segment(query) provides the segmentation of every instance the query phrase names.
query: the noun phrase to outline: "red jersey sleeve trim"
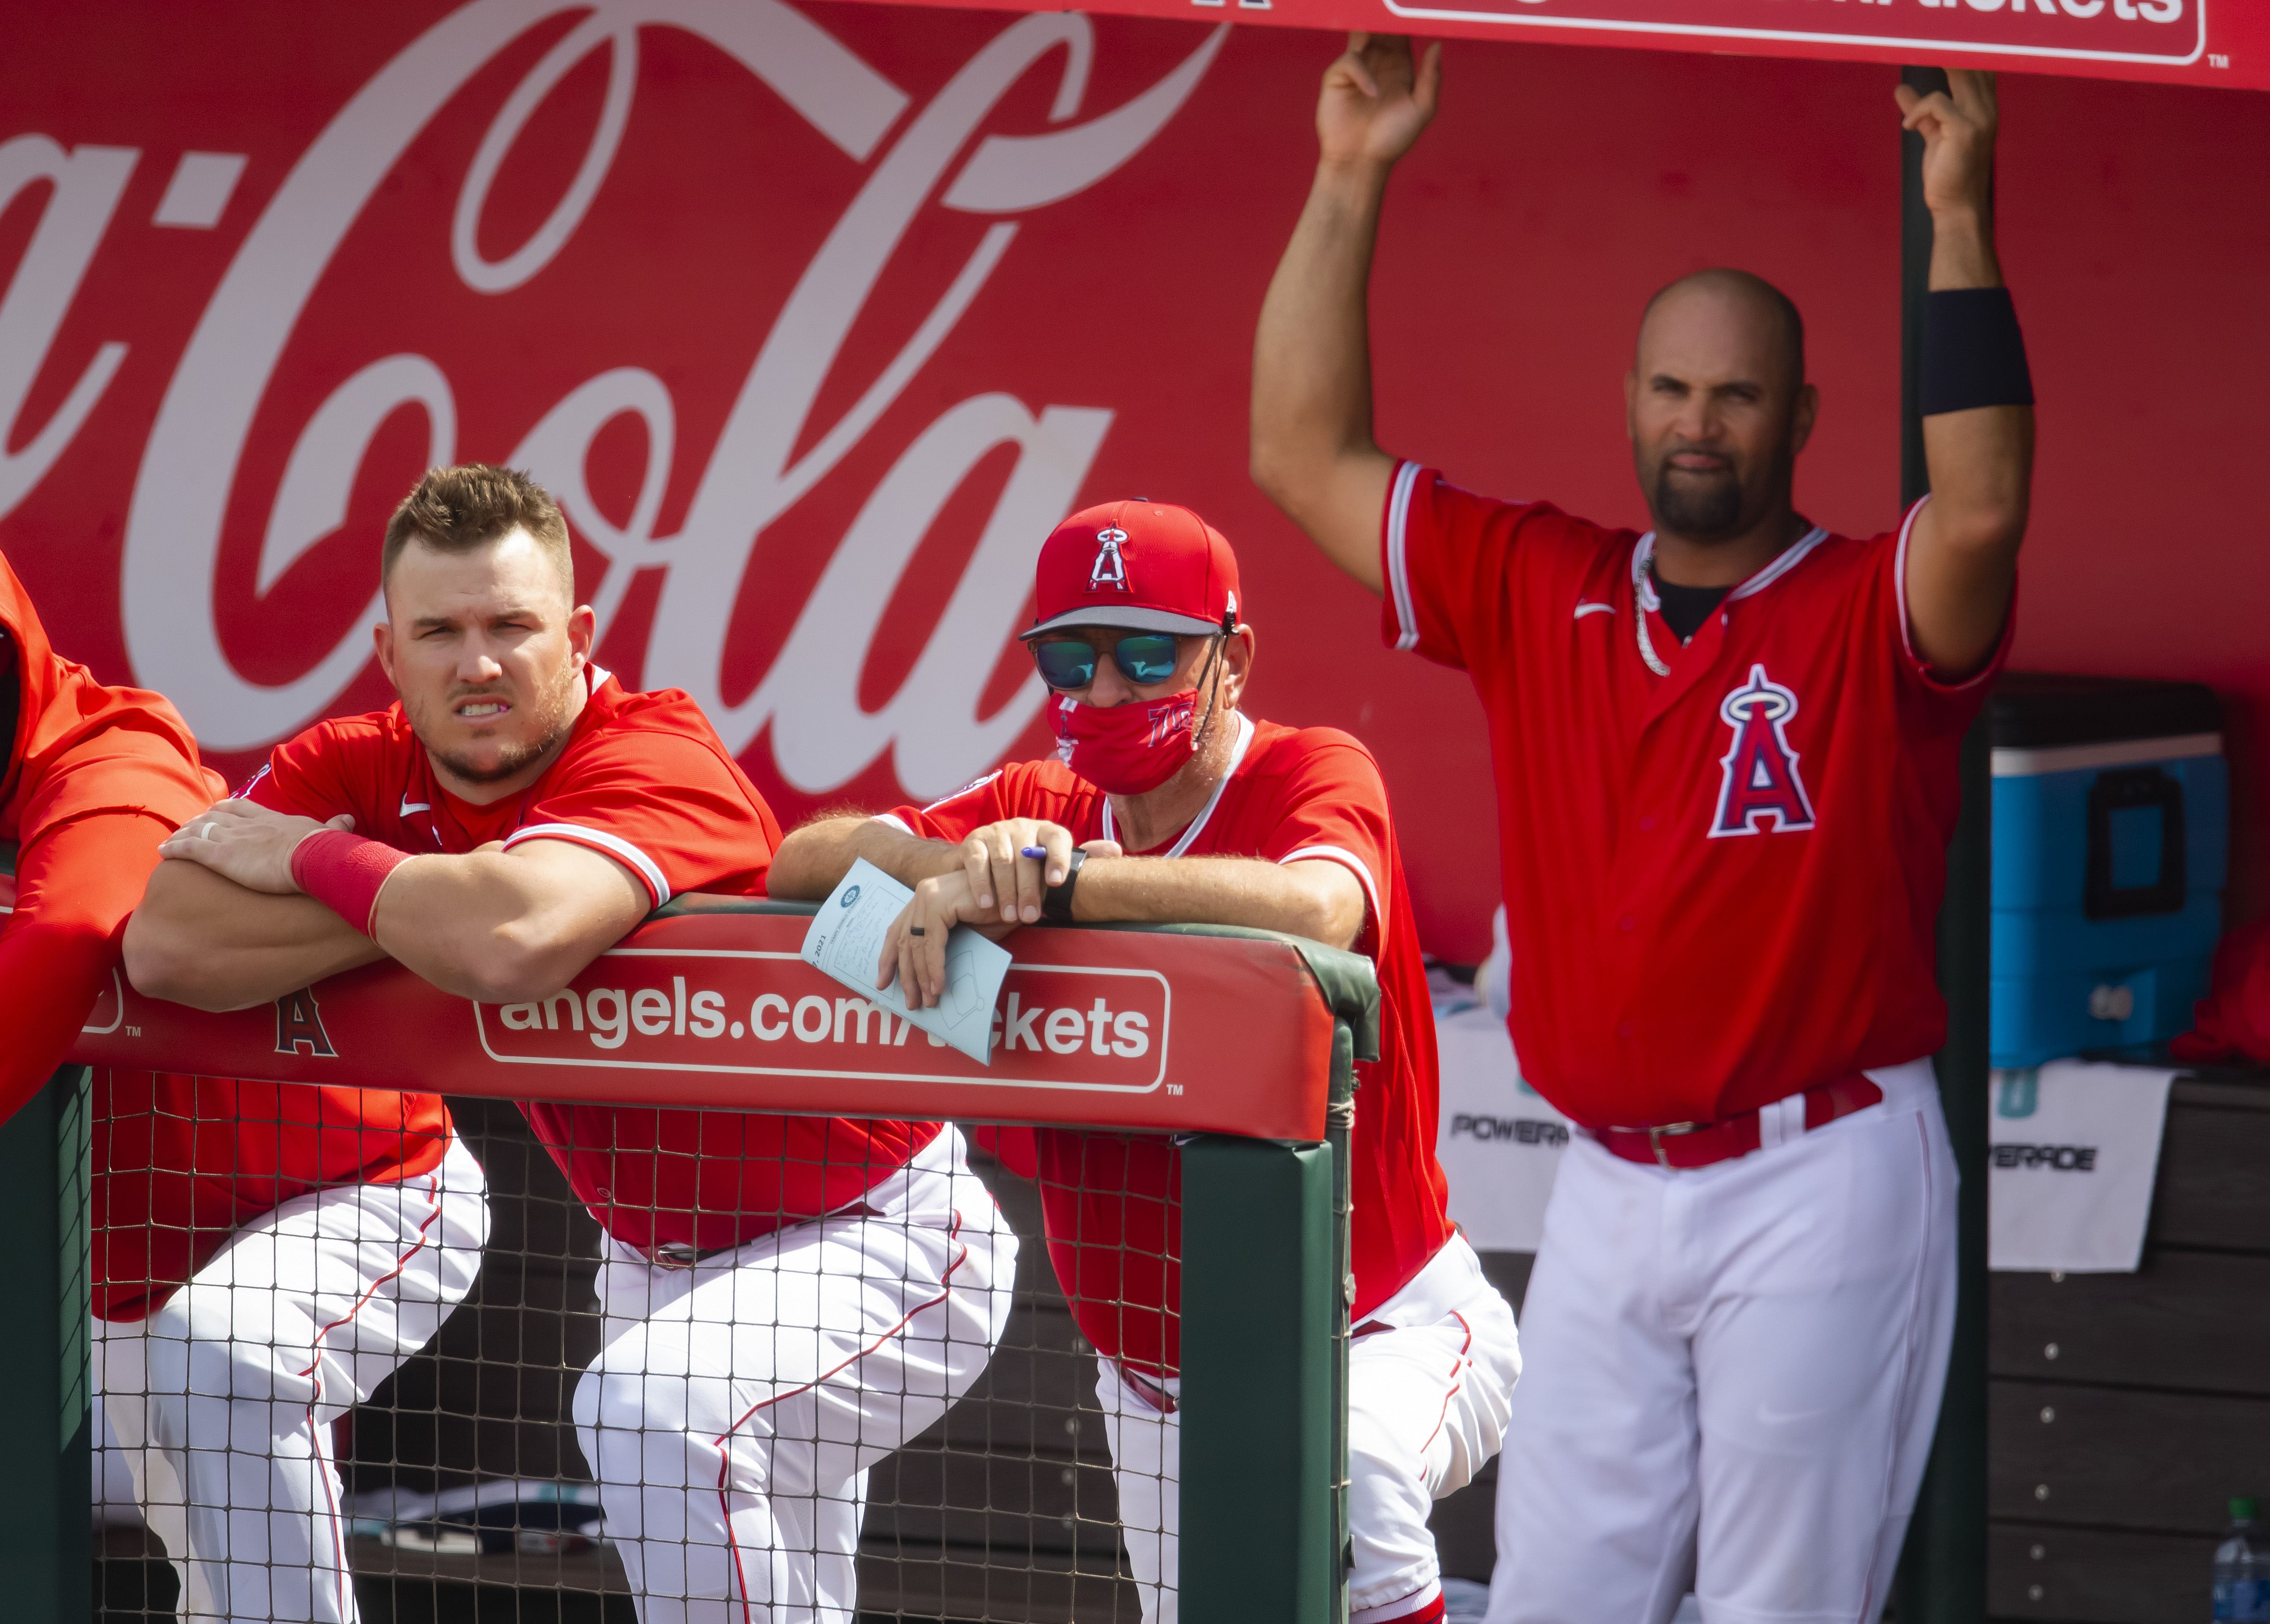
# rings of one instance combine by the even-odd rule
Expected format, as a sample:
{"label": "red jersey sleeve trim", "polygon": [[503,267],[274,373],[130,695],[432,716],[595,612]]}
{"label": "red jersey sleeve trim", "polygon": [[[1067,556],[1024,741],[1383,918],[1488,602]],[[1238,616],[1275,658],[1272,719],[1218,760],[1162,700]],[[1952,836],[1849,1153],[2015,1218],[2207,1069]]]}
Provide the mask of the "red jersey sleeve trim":
{"label": "red jersey sleeve trim", "polygon": [[894,812],[873,814],[872,820],[888,825],[910,836],[918,838],[916,831]]}
{"label": "red jersey sleeve trim", "polygon": [[1910,666],[1918,678],[1935,692],[1950,694],[1960,693],[1988,681],[2000,671],[2014,639],[2015,618],[2015,591],[1994,646],[1984,664],[1970,678],[1950,683],[1938,675],[1913,645],[1906,589],[1906,562],[1910,538],[1918,517],[1932,496],[1928,492],[1910,507],[1901,524],[1894,562],[1895,586],[1901,644]]}
{"label": "red jersey sleeve trim", "polygon": [[585,846],[606,855],[630,869],[644,884],[657,908],[667,902],[673,894],[659,865],[637,846],[611,833],[569,823],[547,823],[524,827],[507,837],[502,845],[507,850],[522,842],[536,840],[558,840]]}
{"label": "red jersey sleeve trim", "polygon": [[1406,461],[1399,464],[1391,483],[1383,521],[1383,560],[1395,636],[1391,646],[1398,652],[1415,649],[1421,636],[1409,578],[1407,557],[1407,532],[1411,495],[1422,469],[1419,463]]}
{"label": "red jersey sleeve trim", "polygon": [[1367,894],[1373,919],[1384,933],[1388,923],[1376,882],[1368,865],[1356,855],[1342,848],[1323,844],[1315,844],[1300,848],[1277,859],[1280,866],[1307,860],[1327,860],[1340,864],[1353,871]]}

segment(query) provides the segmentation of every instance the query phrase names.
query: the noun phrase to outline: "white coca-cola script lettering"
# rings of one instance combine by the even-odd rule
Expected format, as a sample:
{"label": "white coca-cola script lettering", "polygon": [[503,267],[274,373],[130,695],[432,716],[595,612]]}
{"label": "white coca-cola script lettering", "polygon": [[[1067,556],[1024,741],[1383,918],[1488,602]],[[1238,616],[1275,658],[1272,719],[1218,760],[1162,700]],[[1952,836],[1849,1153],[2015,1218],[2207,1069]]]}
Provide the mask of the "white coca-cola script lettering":
{"label": "white coca-cola script lettering", "polygon": [[[863,182],[774,315],[676,530],[657,534],[679,427],[671,390],[655,373],[632,364],[601,369],[525,426],[516,444],[461,444],[456,393],[441,360],[412,351],[370,356],[335,385],[300,426],[266,512],[254,589],[263,595],[343,520],[358,470],[382,425],[408,406],[423,414],[430,463],[478,456],[527,467],[559,495],[577,530],[607,561],[592,597],[605,628],[640,571],[660,572],[643,680],[691,692],[738,753],[768,726],[780,776],[814,794],[849,782],[889,753],[895,779],[917,797],[946,791],[996,759],[1035,716],[1045,694],[1036,678],[982,716],[992,656],[1013,631],[1036,543],[1071,507],[1113,420],[1105,404],[1031,404],[1004,390],[976,393],[942,411],[871,487],[766,672],[746,696],[729,701],[723,677],[731,622],[758,538],[857,448],[946,339],[1017,240],[1020,216],[1080,193],[1142,150],[1194,91],[1227,36],[1218,28],[1162,78],[1115,108],[1082,117],[1095,47],[1090,23],[1077,15],[1031,15],[1002,28],[921,107],[813,19],[776,0],[474,0],[414,39],[345,103],[299,158],[237,249],[170,376],[136,476],[124,544],[122,619],[136,679],[173,696],[211,750],[257,749],[323,715],[367,664],[368,614],[290,681],[255,681],[232,663],[219,632],[216,569],[254,422],[319,278],[408,145],[465,85],[532,30],[575,16],[493,114],[445,223],[451,266],[466,289],[508,299],[561,254],[605,189],[633,118],[640,50],[656,30],[683,30],[746,69],[864,172]],[[0,145],[0,204],[41,182],[54,189],[0,310],[0,449],[138,159],[136,152],[24,136]],[[859,680],[891,590],[943,507],[981,460],[1008,447],[1015,463],[908,677],[878,708],[862,705]],[[911,225],[931,206],[991,222],[910,335],[832,423],[812,421],[824,383]],[[539,226],[508,253],[484,253],[480,226],[515,145],[557,85],[604,53],[605,98],[573,178]],[[35,486],[103,395],[128,346],[107,343],[39,433],[0,461],[0,515]],[[594,438],[627,414],[644,425],[647,464],[627,520],[611,519],[585,486]],[[1054,75],[1049,128],[1030,135],[978,134],[989,111],[1032,71]]]}

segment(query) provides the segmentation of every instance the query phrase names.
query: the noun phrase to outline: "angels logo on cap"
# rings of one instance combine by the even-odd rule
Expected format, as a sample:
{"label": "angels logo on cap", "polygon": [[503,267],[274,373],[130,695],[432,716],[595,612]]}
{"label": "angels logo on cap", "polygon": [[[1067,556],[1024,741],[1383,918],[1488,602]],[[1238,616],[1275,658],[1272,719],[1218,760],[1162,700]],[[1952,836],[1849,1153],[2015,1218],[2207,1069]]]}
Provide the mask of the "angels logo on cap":
{"label": "angels logo on cap", "polygon": [[1097,531],[1098,550],[1090,570],[1088,586],[1091,591],[1108,585],[1122,592],[1130,591],[1122,545],[1130,539],[1126,531],[1114,525]]}
{"label": "angels logo on cap", "polygon": [[1240,618],[1236,560],[1227,539],[1195,512],[1172,504],[1139,500],[1103,503],[1069,516],[1047,538],[1035,565],[1035,622],[1021,635],[1027,639],[1085,626],[1195,635],[1220,634],[1235,629]]}

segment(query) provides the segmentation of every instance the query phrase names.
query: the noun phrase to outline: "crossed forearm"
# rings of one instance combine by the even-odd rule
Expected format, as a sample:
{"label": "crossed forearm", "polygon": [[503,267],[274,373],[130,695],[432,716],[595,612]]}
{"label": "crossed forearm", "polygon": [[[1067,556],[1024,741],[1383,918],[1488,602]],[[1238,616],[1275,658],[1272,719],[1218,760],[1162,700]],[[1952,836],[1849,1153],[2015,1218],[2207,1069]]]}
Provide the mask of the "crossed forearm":
{"label": "crossed forearm", "polygon": [[1076,921],[1198,923],[1232,925],[1273,931],[1347,947],[1364,924],[1365,900],[1360,885],[1344,865],[1323,860],[1286,865],[1258,858],[1092,857],[1075,885],[1072,912]]}
{"label": "crossed forearm", "polygon": [[130,980],[144,994],[211,1011],[256,1005],[352,968],[390,957],[444,991],[486,1002],[515,1002],[554,992],[637,923],[648,908],[646,894],[620,865],[576,848],[538,853],[559,842],[539,842],[520,855],[492,851],[416,857],[389,875],[374,913],[375,941],[312,897],[255,892],[191,861],[161,863],[127,930],[124,960]]}
{"label": "crossed forearm", "polygon": [[[1366,902],[1360,885],[1343,865],[1324,860],[1283,865],[1257,858],[1180,858],[1091,856],[1074,886],[1073,914],[1078,921],[1211,923],[1272,930],[1346,946],[1362,928]],[[776,898],[825,897],[861,856],[908,885],[963,871],[961,845],[913,837],[892,825],[861,816],[844,816],[810,823],[785,838],[770,872],[768,890]]]}
{"label": "crossed forearm", "polygon": [[909,886],[962,867],[958,846],[916,837],[896,826],[861,813],[820,818],[787,834],[775,854],[766,881],[769,896],[790,900],[819,900],[827,896],[857,860],[864,858]]}
{"label": "crossed forearm", "polygon": [[192,862],[160,863],[124,932],[124,967],[135,989],[146,995],[211,1012],[256,1005],[344,970],[385,957],[384,951],[322,904],[304,895],[277,895],[254,892]]}
{"label": "crossed forearm", "polygon": [[560,989],[645,916],[649,901],[642,888],[613,862],[575,849],[538,861],[531,848],[516,854],[493,850],[415,858],[395,870],[381,893],[372,919],[377,943],[387,953],[441,990],[484,1002],[512,1002],[546,997]]}

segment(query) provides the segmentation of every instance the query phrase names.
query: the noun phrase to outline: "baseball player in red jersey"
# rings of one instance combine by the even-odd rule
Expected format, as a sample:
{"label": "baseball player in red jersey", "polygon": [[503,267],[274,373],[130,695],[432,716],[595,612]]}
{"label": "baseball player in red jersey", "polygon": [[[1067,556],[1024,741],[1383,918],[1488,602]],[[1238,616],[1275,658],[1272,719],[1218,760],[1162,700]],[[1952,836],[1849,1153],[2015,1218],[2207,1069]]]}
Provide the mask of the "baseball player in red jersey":
{"label": "baseball player in red jersey", "polygon": [[220,782],[202,766],[189,729],[169,701],[152,692],[100,685],[87,670],[55,654],[31,600],[4,557],[0,559],[0,840],[17,846],[8,911],[0,914],[0,1025],[9,1040],[0,1057],[0,1121],[14,1114],[60,1066],[100,993],[108,989],[119,962],[119,929],[137,900],[163,838],[209,804]]}
{"label": "baseball player in red jersey", "polygon": [[[173,840],[127,947],[136,984],[209,1006],[241,1004],[384,955],[477,1001],[558,1006],[562,986],[674,894],[759,894],[779,834],[771,813],[691,700],[675,690],[634,694],[590,662],[593,613],[574,605],[566,523],[550,497],[520,474],[475,465],[429,472],[389,524],[377,651],[401,700],[384,712],[323,723],[278,747],[255,784]],[[578,1431],[646,1624],[849,1620],[867,1468],[941,1415],[984,1366],[1007,1316],[1015,1242],[950,1127],[684,1109],[528,1104],[530,1123],[609,1236],[599,1286],[604,1346],[574,1398]]]}
{"label": "baseball player in red jersey", "polygon": [[1932,937],[1958,800],[1958,745],[2007,650],[2030,475],[2031,383],[1987,223],[1995,106],[1990,77],[1955,72],[1951,94],[1899,93],[1906,124],[1924,137],[1924,188],[1937,226],[1921,385],[1932,497],[1871,540],[1837,537],[1793,511],[1792,471],[1817,412],[1795,306],[1754,276],[1705,271],[1666,287],[1643,315],[1626,394],[1635,460],[1655,527],[1643,536],[1465,492],[1372,443],[1364,293],[1387,174],[1433,113],[1440,58],[1414,66],[1408,41],[1358,38],[1325,76],[1316,186],[1267,299],[1256,347],[1254,474],[1340,567],[1384,596],[1386,641],[1469,671],[1489,720],[1512,950],[1511,1027],[1526,1079],[1584,1128],[1560,1168],[1523,1318],[1530,1371],[1515,1399],[1500,1487],[1493,1620],[1666,1620],[1692,1583],[1707,1620],[1872,1620],[1881,1609],[1927,1454],[1946,1370],[1955,1290],[1955,1173],[1928,1057],[1945,1038]]}
{"label": "baseball player in red jersey", "polygon": [[[1241,709],[1255,638],[1241,617],[1235,560],[1225,538],[1187,509],[1139,501],[1097,506],[1068,519],[1045,543],[1037,567],[1037,624],[1025,635],[1049,685],[1061,759],[1013,764],[931,806],[808,824],[784,842],[772,881],[775,894],[824,896],[861,856],[917,888],[887,939],[878,982],[897,978],[917,1007],[943,992],[945,935],[959,923],[998,932],[1038,920],[1198,922],[1272,928],[1365,953],[1376,965],[1384,1006],[1381,1059],[1361,1065],[1351,1159],[1354,1291],[1350,1368],[1351,1613],[1356,1624],[1437,1619],[1443,1605],[1428,1518],[1433,1500],[1465,1484],[1497,1450],[1519,1363],[1513,1317],[1445,1215],[1446,1185],[1435,1157],[1436,1094],[1430,1005],[1385,790],[1368,751],[1344,732],[1257,723]],[[1080,1327],[1100,1353],[1098,1390],[1115,1461],[1124,1536],[1147,1622],[1177,1616],[1179,1152],[1159,1136],[1040,1129],[1035,1146],[1050,1252]]]}
{"label": "baseball player in red jersey", "polygon": [[[439,1099],[349,1090],[286,1090],[233,1080],[99,1068],[92,1084],[91,1265],[98,1421],[105,1457],[122,1465],[145,1517],[180,1569],[188,1615],[292,1620],[338,1616],[325,1602],[339,1586],[315,1582],[306,1519],[330,1421],[344,1408],[320,1397],[337,1377],[314,1353],[348,1358],[291,1318],[311,1304],[285,1290],[273,1317],[256,1325],[230,1313],[230,1292],[241,1283],[297,1279],[309,1239],[349,1225],[375,1248],[420,1250],[446,1174],[470,1249],[456,1258],[417,1257],[367,1311],[406,1351],[422,1344],[469,1287],[486,1219],[479,1168],[455,1146]],[[0,1021],[11,1041],[0,1063],[0,1104],[11,1114],[57,1064],[118,969],[120,932],[169,834],[204,810],[219,789],[175,708],[156,693],[105,686],[54,653],[19,582],[0,560],[0,737],[8,740],[0,798],[0,838],[19,842],[16,898],[0,926]],[[254,1463],[200,1445],[230,1436],[231,1396],[258,1394]],[[229,1531],[192,1515],[192,1502],[288,1514]],[[353,1300],[367,1277],[353,1272],[333,1308]],[[233,1536],[236,1566],[217,1561]]]}

